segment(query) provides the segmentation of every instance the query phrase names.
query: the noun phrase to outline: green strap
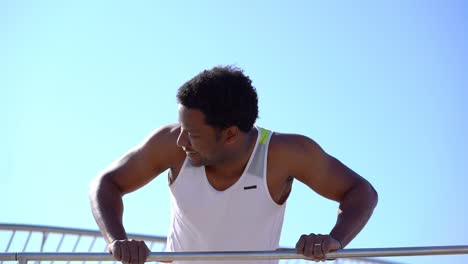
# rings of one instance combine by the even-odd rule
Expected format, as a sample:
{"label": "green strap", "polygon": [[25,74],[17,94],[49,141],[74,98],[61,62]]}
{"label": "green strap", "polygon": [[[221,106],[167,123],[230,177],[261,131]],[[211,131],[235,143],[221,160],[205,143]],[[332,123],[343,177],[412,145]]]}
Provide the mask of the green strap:
{"label": "green strap", "polygon": [[269,136],[271,132],[271,131],[268,130],[263,128],[260,128],[261,131],[259,143],[262,144],[266,144]]}

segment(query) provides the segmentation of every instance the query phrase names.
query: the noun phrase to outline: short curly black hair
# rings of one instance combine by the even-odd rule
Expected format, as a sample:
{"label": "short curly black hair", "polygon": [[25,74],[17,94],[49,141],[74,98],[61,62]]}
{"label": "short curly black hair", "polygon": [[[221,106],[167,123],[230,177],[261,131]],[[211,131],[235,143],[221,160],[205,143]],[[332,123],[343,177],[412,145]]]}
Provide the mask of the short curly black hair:
{"label": "short curly black hair", "polygon": [[188,108],[198,109],[205,115],[206,123],[216,128],[223,129],[232,126],[237,126],[241,131],[246,132],[251,130],[258,116],[258,98],[256,90],[252,85],[250,78],[244,74],[242,69],[232,66],[218,66],[209,70],[205,70],[188,81],[179,88],[177,94],[177,102]]}

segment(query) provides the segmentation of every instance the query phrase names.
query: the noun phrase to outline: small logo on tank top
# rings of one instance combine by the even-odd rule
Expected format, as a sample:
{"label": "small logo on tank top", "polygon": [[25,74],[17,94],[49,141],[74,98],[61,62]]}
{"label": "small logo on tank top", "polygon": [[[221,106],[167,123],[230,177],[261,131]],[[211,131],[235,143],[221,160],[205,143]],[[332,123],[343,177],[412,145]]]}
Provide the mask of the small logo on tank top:
{"label": "small logo on tank top", "polygon": [[245,185],[244,190],[255,189],[257,188],[257,185],[253,185],[251,186],[246,186]]}

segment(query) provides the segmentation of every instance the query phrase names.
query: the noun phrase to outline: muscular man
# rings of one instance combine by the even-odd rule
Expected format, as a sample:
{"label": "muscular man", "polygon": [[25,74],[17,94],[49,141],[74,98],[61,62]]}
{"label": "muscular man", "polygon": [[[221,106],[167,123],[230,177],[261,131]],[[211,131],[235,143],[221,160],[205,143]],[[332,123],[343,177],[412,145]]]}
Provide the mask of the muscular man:
{"label": "muscular man", "polygon": [[[216,251],[273,250],[278,249],[286,202],[291,190],[293,180],[297,179],[322,196],[338,202],[340,210],[336,224],[329,234],[310,234],[301,236],[296,245],[297,252],[315,261],[324,260],[326,253],[343,248],[359,233],[370,217],[377,203],[377,194],[369,182],[328,154],[313,140],[303,135],[272,132],[254,125],[258,115],[258,104],[257,93],[250,80],[240,69],[227,66],[205,70],[179,88],[177,95],[179,122],[159,128],[142,144],[131,151],[96,178],[91,185],[90,196],[93,214],[109,246],[109,250],[116,259],[128,263],[143,263],[150,251],[143,241],[128,240],[122,221],[123,207],[122,196],[143,186],[165,171],[169,170],[169,182],[171,206],[171,220],[167,243],[167,251]],[[249,261],[248,263],[277,263],[277,261]],[[310,227],[303,227],[309,232]]]}

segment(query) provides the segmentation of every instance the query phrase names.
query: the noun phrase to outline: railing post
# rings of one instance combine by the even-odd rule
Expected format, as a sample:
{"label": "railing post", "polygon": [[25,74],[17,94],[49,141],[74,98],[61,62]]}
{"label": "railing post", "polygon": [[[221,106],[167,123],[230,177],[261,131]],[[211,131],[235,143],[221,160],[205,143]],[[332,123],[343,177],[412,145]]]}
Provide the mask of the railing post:
{"label": "railing post", "polygon": [[27,258],[22,256],[18,256],[18,264],[27,264],[28,260]]}

